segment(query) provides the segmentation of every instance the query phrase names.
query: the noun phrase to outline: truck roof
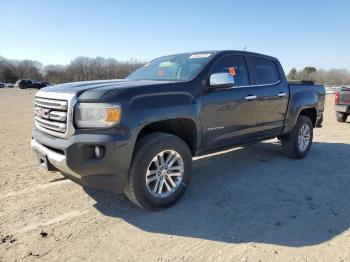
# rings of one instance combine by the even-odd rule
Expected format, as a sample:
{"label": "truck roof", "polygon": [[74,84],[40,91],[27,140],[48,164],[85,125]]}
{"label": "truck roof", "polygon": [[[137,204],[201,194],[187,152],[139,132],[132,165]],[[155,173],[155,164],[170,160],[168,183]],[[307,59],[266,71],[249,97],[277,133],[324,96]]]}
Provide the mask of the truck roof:
{"label": "truck roof", "polygon": [[[264,57],[268,59],[274,60],[278,60],[278,59],[272,56],[267,55],[259,53],[252,52],[239,50],[205,50],[201,51],[185,52],[173,54],[170,55],[190,54],[188,55],[197,54],[207,54],[209,53],[217,55],[219,54],[228,53],[234,53],[244,55],[244,54],[248,54],[254,56]],[[165,56],[167,56],[166,54]]]}

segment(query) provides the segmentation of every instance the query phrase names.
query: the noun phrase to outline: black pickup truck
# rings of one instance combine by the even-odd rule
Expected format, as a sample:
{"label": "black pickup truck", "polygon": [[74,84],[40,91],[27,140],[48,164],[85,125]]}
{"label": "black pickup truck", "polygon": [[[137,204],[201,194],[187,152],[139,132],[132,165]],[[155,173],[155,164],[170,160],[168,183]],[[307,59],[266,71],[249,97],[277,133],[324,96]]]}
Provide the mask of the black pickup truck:
{"label": "black pickup truck", "polygon": [[350,87],[342,87],[339,92],[338,90],[335,95],[335,105],[336,117],[338,122],[346,122],[347,118],[350,114]]}
{"label": "black pickup truck", "polygon": [[277,137],[281,140],[282,150],[287,156],[298,159],[304,158],[309,151],[312,143],[314,128],[324,112],[325,90],[324,86],[309,84],[289,84],[278,60],[272,57],[254,53],[235,51],[209,51],[171,55],[158,58],[144,65],[125,79],[68,83],[47,87],[37,92],[35,99],[35,127],[32,133],[31,147],[37,154],[40,163],[49,170],[60,170],[64,175],[85,186],[115,192],[125,192],[129,199],[140,207],[153,210],[168,207],[178,200],[188,187],[192,168],[192,157],[209,153],[240,145],[252,143]]}

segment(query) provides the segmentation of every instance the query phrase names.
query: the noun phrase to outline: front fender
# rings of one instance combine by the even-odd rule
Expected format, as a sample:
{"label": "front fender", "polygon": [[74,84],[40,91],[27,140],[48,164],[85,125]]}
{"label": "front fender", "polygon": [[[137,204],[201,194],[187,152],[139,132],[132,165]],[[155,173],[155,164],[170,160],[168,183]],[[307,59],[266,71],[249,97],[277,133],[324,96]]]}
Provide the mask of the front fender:
{"label": "front fender", "polygon": [[190,93],[184,92],[169,92],[163,93],[156,93],[139,95],[132,98],[129,102],[127,108],[127,124],[129,127],[131,143],[135,144],[140,131],[147,125],[158,121],[174,119],[188,119],[193,121],[196,128],[197,134],[200,134],[200,105],[194,97]]}

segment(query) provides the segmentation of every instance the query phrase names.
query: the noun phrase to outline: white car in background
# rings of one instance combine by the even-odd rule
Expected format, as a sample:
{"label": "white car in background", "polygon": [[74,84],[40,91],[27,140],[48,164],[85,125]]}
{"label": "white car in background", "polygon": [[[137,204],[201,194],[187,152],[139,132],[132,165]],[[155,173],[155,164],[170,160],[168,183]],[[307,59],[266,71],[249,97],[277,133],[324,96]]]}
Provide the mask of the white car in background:
{"label": "white car in background", "polygon": [[14,83],[11,83],[9,82],[5,84],[5,87],[8,88],[13,88],[14,87]]}

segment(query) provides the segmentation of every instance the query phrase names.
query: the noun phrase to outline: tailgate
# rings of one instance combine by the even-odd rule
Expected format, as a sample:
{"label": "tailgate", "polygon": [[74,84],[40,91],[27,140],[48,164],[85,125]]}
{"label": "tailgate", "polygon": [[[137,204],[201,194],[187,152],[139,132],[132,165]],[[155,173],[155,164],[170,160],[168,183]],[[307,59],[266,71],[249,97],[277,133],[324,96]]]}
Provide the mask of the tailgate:
{"label": "tailgate", "polygon": [[340,104],[343,104],[350,105],[350,88],[348,87],[343,87],[340,92]]}

